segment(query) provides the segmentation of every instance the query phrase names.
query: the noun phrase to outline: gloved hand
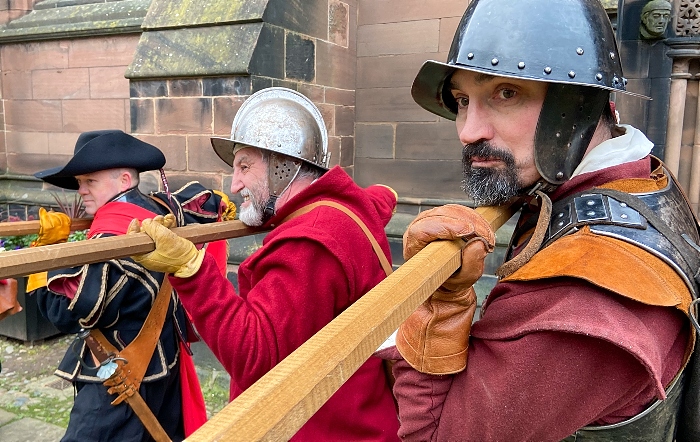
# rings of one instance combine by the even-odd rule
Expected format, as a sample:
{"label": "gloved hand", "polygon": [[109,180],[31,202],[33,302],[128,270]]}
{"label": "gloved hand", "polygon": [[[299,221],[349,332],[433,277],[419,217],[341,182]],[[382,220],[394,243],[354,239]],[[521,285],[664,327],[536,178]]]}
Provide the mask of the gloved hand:
{"label": "gloved hand", "polygon": [[433,295],[414,311],[399,328],[396,341],[397,349],[408,363],[421,372],[433,374],[446,374],[457,373],[466,367],[469,332],[476,307],[476,296],[472,286],[483,274],[485,256],[495,247],[495,235],[490,226],[481,216],[472,209],[460,205],[450,204],[423,212],[409,225],[404,236],[404,258],[408,259],[416,254],[432,241],[442,239],[449,240],[462,239],[468,243],[462,250],[462,265]]}
{"label": "gloved hand", "polygon": [[40,229],[37,239],[30,245],[33,247],[61,243],[66,241],[70,233],[70,229],[71,219],[65,213],[57,212],[48,212],[42,206],[39,210]]}
{"label": "gloved hand", "polygon": [[154,251],[141,255],[132,256],[133,260],[151,271],[170,273],[177,277],[184,278],[190,277],[198,271],[204,258],[205,250],[198,250],[192,242],[180,237],[168,229],[176,225],[174,215],[169,214],[164,217],[158,215],[152,219],[146,219],[141,223],[136,219],[132,220],[127,230],[127,234],[131,234],[143,232],[152,238],[156,247]]}
{"label": "gloved hand", "polygon": [[217,190],[212,190],[216,195],[220,196],[222,208],[221,213],[221,219],[225,221],[234,220],[236,216],[236,208],[235,204],[231,202],[227,194]]}

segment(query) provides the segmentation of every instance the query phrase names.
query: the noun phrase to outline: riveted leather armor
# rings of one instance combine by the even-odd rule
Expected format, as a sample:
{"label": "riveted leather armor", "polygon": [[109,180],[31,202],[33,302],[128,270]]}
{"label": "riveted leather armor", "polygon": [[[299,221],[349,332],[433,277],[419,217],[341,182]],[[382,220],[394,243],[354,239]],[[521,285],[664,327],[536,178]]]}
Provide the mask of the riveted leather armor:
{"label": "riveted leather armor", "polygon": [[[667,187],[656,192],[630,194],[604,189],[593,189],[556,202],[553,206],[551,222],[542,249],[563,236],[573,233],[587,225],[592,233],[615,238],[637,246],[659,258],[671,267],[684,280],[690,291],[693,299],[697,299],[697,275],[700,268],[700,254],[695,247],[700,240],[697,222],[676,182],[670,179]],[[699,440],[697,417],[700,413],[700,366],[695,351],[690,361],[666,389],[667,400],[656,400],[644,411],[624,421],[612,425],[583,427],[564,441],[606,442],[631,441],[682,441]],[[687,312],[692,319],[693,312]],[[517,231],[514,237],[521,236]]]}

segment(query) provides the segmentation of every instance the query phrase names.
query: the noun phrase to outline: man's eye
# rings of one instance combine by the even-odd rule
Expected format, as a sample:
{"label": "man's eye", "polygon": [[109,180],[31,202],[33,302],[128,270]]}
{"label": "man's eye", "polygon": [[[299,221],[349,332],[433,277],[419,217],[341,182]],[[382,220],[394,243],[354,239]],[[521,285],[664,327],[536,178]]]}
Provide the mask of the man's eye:
{"label": "man's eye", "polygon": [[515,97],[516,93],[516,91],[509,89],[502,89],[500,92],[500,96],[505,99],[509,99]]}
{"label": "man's eye", "polygon": [[467,97],[456,97],[455,100],[458,106],[458,107],[463,108],[468,107],[469,103],[469,98]]}

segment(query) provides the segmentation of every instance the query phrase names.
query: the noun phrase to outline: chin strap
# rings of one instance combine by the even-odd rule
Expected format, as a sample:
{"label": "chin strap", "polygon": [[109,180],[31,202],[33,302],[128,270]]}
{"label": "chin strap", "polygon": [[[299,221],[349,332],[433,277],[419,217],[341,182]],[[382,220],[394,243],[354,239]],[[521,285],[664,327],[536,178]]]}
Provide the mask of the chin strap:
{"label": "chin strap", "polygon": [[262,224],[264,224],[275,215],[276,211],[275,212],[275,207],[278,196],[271,195],[267,202],[263,211]]}

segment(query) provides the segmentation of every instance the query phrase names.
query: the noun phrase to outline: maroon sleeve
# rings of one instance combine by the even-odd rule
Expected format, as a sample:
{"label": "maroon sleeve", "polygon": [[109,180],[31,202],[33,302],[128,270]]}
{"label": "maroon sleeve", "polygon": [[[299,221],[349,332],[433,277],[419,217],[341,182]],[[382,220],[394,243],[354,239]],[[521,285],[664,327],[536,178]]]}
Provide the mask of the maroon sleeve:
{"label": "maroon sleeve", "polygon": [[645,403],[654,398],[655,390],[644,367],[626,352],[608,343],[583,336],[544,332],[531,334],[510,342],[475,342],[471,345],[467,369],[460,374],[448,376],[435,376],[423,374],[411,369],[404,360],[396,363],[394,370],[396,381],[394,391],[399,404],[401,427],[399,435],[406,440],[452,440],[475,441],[524,440],[540,441],[561,440],[591,421],[592,416],[601,417],[625,412],[625,403]]}
{"label": "maroon sleeve", "polygon": [[667,386],[682,366],[690,332],[687,317],[675,308],[649,306],[603,291],[585,283],[568,280],[550,281],[536,284],[498,284],[482,318],[472,326],[466,370],[457,375],[433,376],[415,372],[403,361],[396,362],[394,392],[398,401],[401,426],[399,435],[408,440],[483,441],[522,440],[541,441],[559,441],[586,425],[616,423],[638,414],[658,397],[663,397],[663,386]]}

